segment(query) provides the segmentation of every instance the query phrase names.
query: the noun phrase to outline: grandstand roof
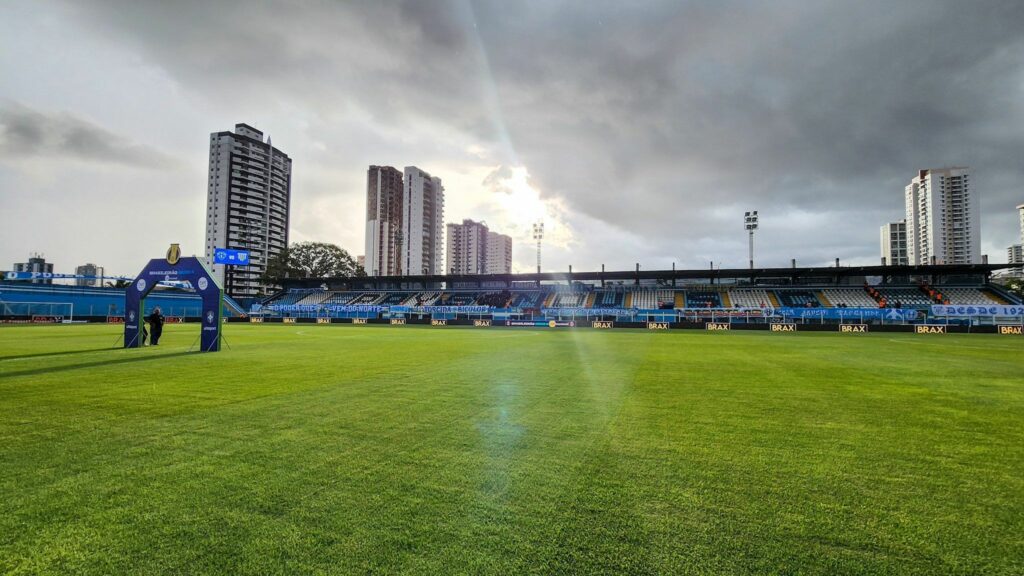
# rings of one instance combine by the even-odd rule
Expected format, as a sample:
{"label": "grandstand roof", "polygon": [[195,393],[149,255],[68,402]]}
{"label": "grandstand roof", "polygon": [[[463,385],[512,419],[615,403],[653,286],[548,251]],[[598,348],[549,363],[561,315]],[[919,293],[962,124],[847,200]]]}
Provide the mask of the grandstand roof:
{"label": "grandstand roof", "polygon": [[957,276],[989,276],[994,271],[1009,268],[1011,264],[969,264],[971,265],[867,266],[808,267],[737,269],[642,270],[578,272],[574,271],[510,274],[386,276],[349,278],[318,278],[288,279],[283,283],[288,287],[315,287],[325,283],[331,286],[345,285],[364,288],[376,288],[401,285],[438,285],[442,283],[463,285],[484,284],[588,281],[613,282],[651,280],[673,281],[684,280],[705,280],[713,283],[722,280],[758,280],[781,279],[793,281],[804,279],[829,279],[837,281],[843,278],[873,276],[890,277],[924,277],[939,278]]}

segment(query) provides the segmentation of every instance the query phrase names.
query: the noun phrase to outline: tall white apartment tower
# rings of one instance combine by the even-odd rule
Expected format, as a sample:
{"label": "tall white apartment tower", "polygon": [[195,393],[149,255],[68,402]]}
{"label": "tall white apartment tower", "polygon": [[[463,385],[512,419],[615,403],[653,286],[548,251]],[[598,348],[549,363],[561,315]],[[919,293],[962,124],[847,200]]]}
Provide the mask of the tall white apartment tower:
{"label": "tall white apartment tower", "polygon": [[1008,247],[1007,251],[1008,255],[1008,263],[1022,265],[1011,269],[1012,274],[1019,277],[1024,276],[1024,203],[1016,207],[1019,213],[1020,225],[1020,243],[1014,244]]}
{"label": "tall white apartment tower", "polygon": [[[210,146],[205,250],[206,262],[229,295],[236,297],[255,297],[266,291],[260,280],[269,260],[287,248],[288,240],[292,162],[288,155],[273,146],[269,137],[264,141],[262,132],[246,124],[236,124],[234,132],[217,132],[210,135]],[[213,265],[215,248],[248,250],[251,258],[248,266]]]}
{"label": "tall white apartment tower", "polygon": [[940,264],[969,264],[981,262],[980,245],[980,213],[978,192],[973,188],[969,168],[952,168],[921,170],[905,189],[905,200],[908,260],[911,265]]}
{"label": "tall white apartment tower", "polygon": [[368,276],[387,276],[398,275],[403,272],[400,259],[403,213],[403,174],[395,168],[388,166],[369,166],[367,183],[367,221],[365,235],[365,261],[363,267]]}
{"label": "tall white apartment tower", "polygon": [[404,185],[402,231],[402,256],[403,274],[412,275],[444,275],[444,189],[441,180],[416,167],[411,166],[404,169]]}
{"label": "tall white apartment tower", "polygon": [[512,240],[510,236],[497,233],[493,231],[489,231],[487,241],[487,255],[484,273],[489,274],[507,274],[511,273],[512,252]]}
{"label": "tall white apartment tower", "polygon": [[485,223],[479,223],[469,219],[464,219],[461,224],[451,223],[447,224],[447,243],[445,273],[454,275],[475,274],[482,274],[486,264],[488,228]]}
{"label": "tall white apartment tower", "polygon": [[451,223],[447,224],[447,244],[445,273],[450,274],[506,274],[511,272],[511,237],[489,230],[486,223],[465,219],[461,224]]}
{"label": "tall white apartment tower", "polygon": [[1024,204],[1021,204],[1016,207],[1018,211],[1019,215],[1020,227],[1020,235],[1021,243],[1024,244]]}
{"label": "tall white apartment tower", "polygon": [[884,260],[886,265],[897,266],[908,265],[907,246],[907,230],[905,221],[900,221],[886,224],[881,227],[880,235],[881,247],[881,256]]}

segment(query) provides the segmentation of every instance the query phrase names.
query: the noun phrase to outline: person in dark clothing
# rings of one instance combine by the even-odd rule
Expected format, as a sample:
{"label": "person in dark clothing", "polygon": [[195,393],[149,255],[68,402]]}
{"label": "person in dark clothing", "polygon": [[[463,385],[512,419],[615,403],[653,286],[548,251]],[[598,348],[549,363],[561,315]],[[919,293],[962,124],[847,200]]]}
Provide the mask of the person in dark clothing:
{"label": "person in dark clothing", "polygon": [[162,314],[160,307],[156,307],[148,318],[148,321],[150,325],[151,338],[150,343],[154,346],[158,345],[159,340],[162,334],[162,329],[164,322],[164,317]]}

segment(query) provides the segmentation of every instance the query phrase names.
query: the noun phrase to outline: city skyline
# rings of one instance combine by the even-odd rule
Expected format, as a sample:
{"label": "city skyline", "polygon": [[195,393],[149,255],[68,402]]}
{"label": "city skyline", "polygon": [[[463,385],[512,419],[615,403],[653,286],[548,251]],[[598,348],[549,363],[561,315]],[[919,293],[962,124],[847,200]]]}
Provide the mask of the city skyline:
{"label": "city skyline", "polygon": [[[10,264],[39,251],[65,272],[82,262],[99,261],[111,274],[129,274],[175,241],[188,253],[203,255],[207,138],[211,130],[245,121],[272,135],[297,161],[290,240],[334,242],[357,256],[364,242],[365,167],[382,158],[411,158],[445,181],[448,220],[481,219],[514,238],[514,272],[534,269],[529,226],[541,217],[546,221],[545,269],[647,268],[745,266],[747,241],[740,220],[744,210],[759,209],[758,265],[852,263],[874,264],[878,259],[878,226],[901,212],[901,191],[911,173],[932,166],[969,165],[981,200],[981,253],[1000,263],[1018,236],[1012,209],[1024,200],[1024,169],[1016,158],[1024,140],[1012,127],[1024,120],[1021,83],[1024,59],[1015,47],[1024,12],[1019,3],[984,3],[965,13],[954,2],[937,2],[926,11],[878,2],[853,6],[825,2],[809,11],[792,1],[740,9],[684,3],[653,4],[634,10],[612,5],[580,9],[572,4],[478,6],[463,2],[354,4],[290,11],[271,6],[251,7],[251,24],[272,23],[267,41],[284,48],[261,56],[229,4],[197,9],[142,3],[117,8],[106,4],[12,1],[0,8],[0,199],[8,219],[0,231],[0,261]],[[920,26],[950,30],[954,22],[958,42],[904,42]],[[857,33],[840,23],[860,21]]]}

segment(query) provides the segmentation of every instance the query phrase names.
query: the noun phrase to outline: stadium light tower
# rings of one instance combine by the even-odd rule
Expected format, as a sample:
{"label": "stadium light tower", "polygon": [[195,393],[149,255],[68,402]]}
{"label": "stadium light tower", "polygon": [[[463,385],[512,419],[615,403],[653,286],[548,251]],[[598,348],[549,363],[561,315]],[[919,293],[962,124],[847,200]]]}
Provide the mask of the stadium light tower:
{"label": "stadium light tower", "polygon": [[748,232],[749,238],[749,264],[751,271],[754,267],[754,233],[758,228],[758,211],[747,211],[744,216],[745,228]]}
{"label": "stadium light tower", "polygon": [[537,274],[541,273],[541,250],[544,233],[544,225],[543,221],[539,221],[533,224],[533,239],[536,240],[537,246]]}

